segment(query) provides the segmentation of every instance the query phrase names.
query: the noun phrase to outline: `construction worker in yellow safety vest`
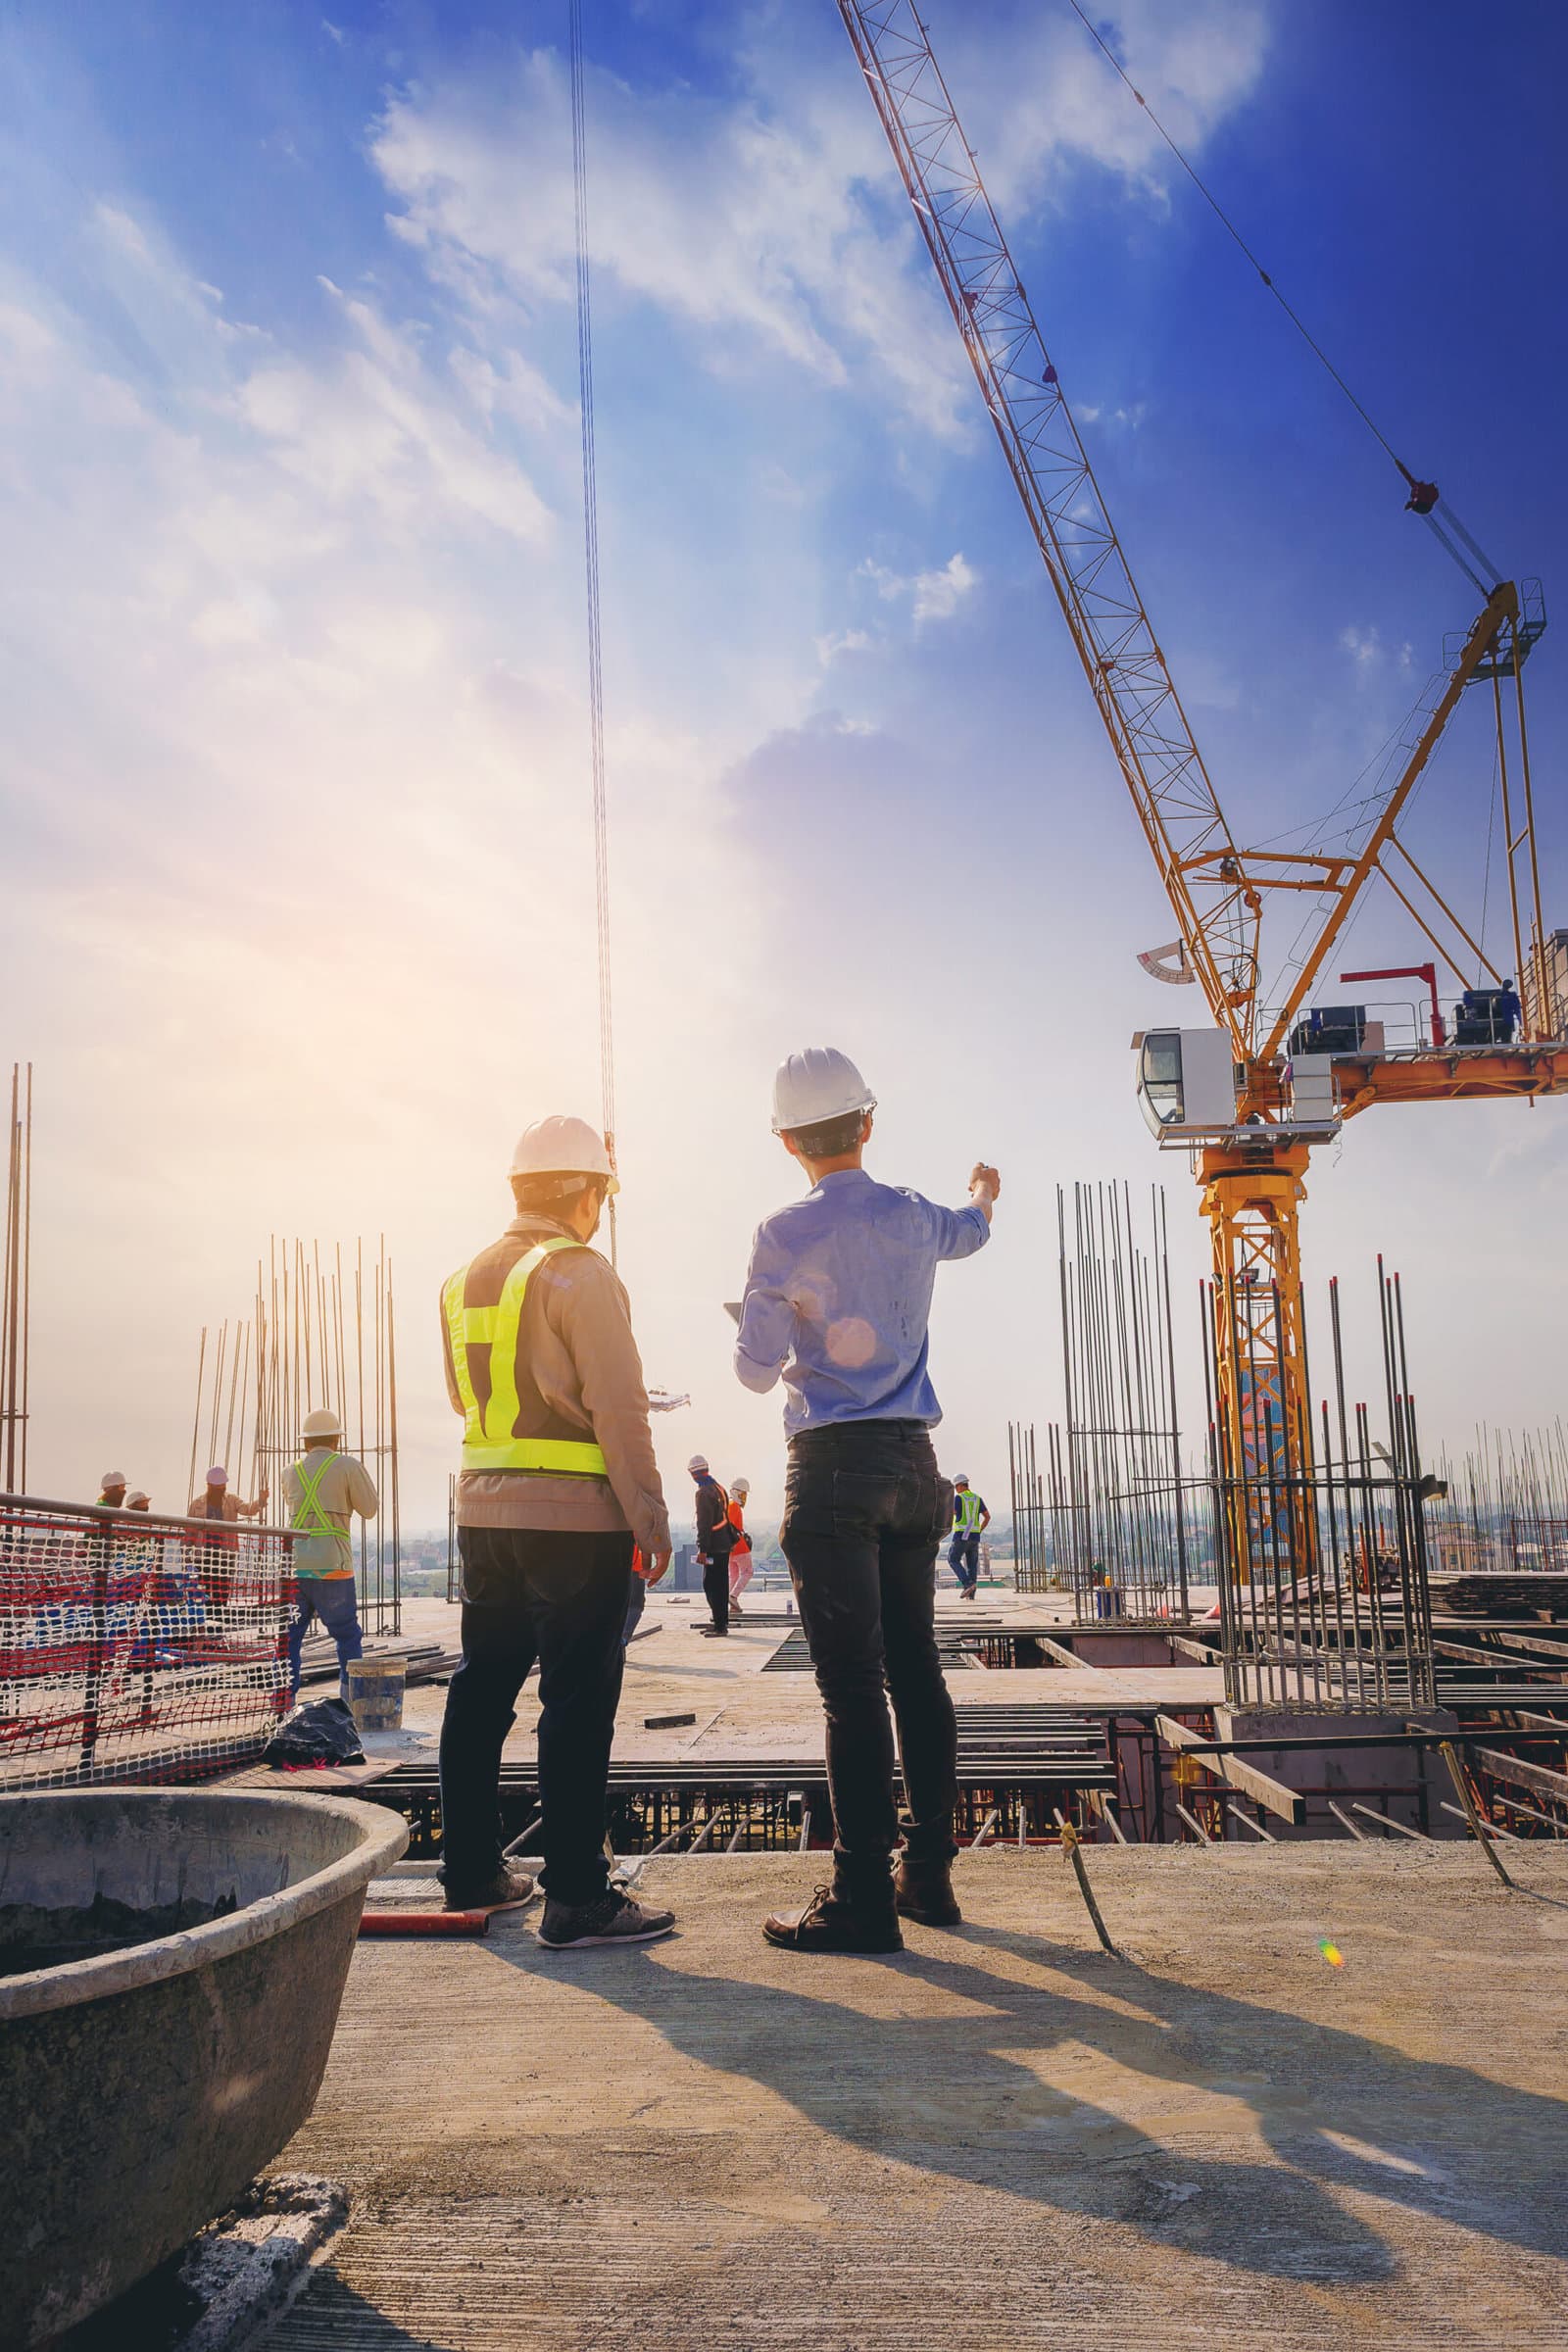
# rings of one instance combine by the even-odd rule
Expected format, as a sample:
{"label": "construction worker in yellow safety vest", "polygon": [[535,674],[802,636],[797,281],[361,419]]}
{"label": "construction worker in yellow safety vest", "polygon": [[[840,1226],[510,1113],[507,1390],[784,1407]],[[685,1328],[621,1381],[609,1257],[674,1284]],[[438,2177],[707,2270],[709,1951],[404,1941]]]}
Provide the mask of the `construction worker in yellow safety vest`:
{"label": "construction worker in yellow safety vest", "polygon": [[310,1624],[318,1618],[337,1645],[341,1695],[348,1697],[348,1665],[363,1655],[363,1633],[358,1616],[354,1564],[349,1529],[353,1512],[368,1520],[375,1516],[378,1506],[377,1488],[361,1462],[339,1450],[344,1433],[337,1412],[324,1408],[308,1413],[302,1426],[303,1455],[284,1471],[283,1484],[293,1537],[292,1564],[297,1595],[288,1635],[290,1704],[298,1693],[303,1641]]}
{"label": "construction worker in yellow safety vest", "polygon": [[966,1475],[959,1474],[954,1480],[954,1522],[949,1563],[959,1585],[961,1597],[971,1602],[976,1596],[980,1564],[980,1538],[992,1517],[983,1499],[972,1489]]}
{"label": "construction worker in yellow safety vest", "polygon": [[611,1884],[605,1850],[608,1776],[636,1550],[652,1585],[667,1570],[671,1540],[626,1293],[608,1259],[589,1247],[616,1179],[606,1140],[583,1119],[557,1114],[535,1122],[519,1137],[509,1170],[515,1214],[504,1233],[447,1280],[441,1298],[442,1334],[449,1397],[465,1423],[455,1514],[462,1564],[462,1661],[450,1683],[439,1749],[445,1898],[449,1910],[518,1908],[534,1895],[534,1878],[502,1850],[498,1775],[520,1686],[538,1661],[537,1810],[545,1901],[538,1938],[552,1949],[646,1941],[671,1932],[673,1914],[647,1910]]}

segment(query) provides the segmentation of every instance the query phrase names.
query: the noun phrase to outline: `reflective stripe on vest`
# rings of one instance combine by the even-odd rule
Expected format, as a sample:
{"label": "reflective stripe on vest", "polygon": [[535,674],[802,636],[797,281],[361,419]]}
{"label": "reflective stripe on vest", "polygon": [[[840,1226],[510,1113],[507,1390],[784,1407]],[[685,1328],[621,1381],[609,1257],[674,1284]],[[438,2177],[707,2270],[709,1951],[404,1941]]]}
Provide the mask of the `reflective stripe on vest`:
{"label": "reflective stripe on vest", "polygon": [[319,1498],[319,1485],[336,1454],[328,1450],[312,1474],[308,1467],[309,1455],[292,1465],[301,1489],[301,1496],[289,1520],[292,1531],[308,1540],[326,1539],[332,1544],[335,1567],[327,1572],[304,1567],[300,1547],[296,1547],[297,1573],[328,1580],[334,1577],[353,1576],[352,1548],[346,1529],[339,1528],[328,1516]]}
{"label": "reflective stripe on vest", "polygon": [[[524,1471],[606,1477],[609,1471],[602,1448],[591,1441],[516,1437],[514,1433],[519,1405],[516,1384],[516,1346],[529,1278],[549,1254],[587,1246],[561,1236],[544,1241],[520,1256],[507,1276],[499,1300],[491,1307],[468,1307],[463,1302],[468,1268],[460,1269],[445,1285],[443,1297],[455,1379],[466,1416],[461,1464],[466,1471]],[[482,1344],[490,1348],[490,1396],[482,1414],[467,1360],[467,1348]]]}
{"label": "reflective stripe on vest", "polygon": [[971,1489],[958,1490],[956,1497],[958,1532],[966,1534],[977,1530],[984,1506],[981,1499]]}

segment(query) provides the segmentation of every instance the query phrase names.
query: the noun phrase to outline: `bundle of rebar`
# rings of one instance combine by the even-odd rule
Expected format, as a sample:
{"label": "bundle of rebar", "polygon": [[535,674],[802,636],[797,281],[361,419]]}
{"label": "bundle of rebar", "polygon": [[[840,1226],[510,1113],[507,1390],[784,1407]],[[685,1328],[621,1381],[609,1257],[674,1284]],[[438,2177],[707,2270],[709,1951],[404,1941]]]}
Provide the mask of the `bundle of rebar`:
{"label": "bundle of rebar", "polygon": [[3,1265],[0,1269],[0,1466],[4,1472],[4,1490],[11,1494],[26,1491],[30,1355],[29,1348],[32,1064],[12,1066],[7,1137]]}
{"label": "bundle of rebar", "polygon": [[[1329,1282],[1332,1391],[1293,1417],[1282,1408],[1274,1373],[1284,1348],[1278,1290],[1251,1293],[1243,1303],[1208,1282],[1202,1286],[1211,1528],[1218,1577],[1227,1699],[1235,1706],[1384,1712],[1432,1705],[1435,1696],[1425,1509],[1435,1484],[1422,1470],[1414,1399],[1410,1387],[1399,1277],[1377,1262],[1386,1442],[1373,1437],[1371,1408],[1348,1392],[1338,1279]],[[1218,1361],[1226,1353],[1243,1384],[1236,1413],[1218,1413]]]}
{"label": "bundle of rebar", "polygon": [[1058,1267],[1066,1418],[1048,1431],[1050,1498],[1054,1565],[1070,1579],[1079,1621],[1109,1617],[1188,1618],[1191,1525],[1180,1455],[1165,1202],[1162,1188],[1151,1187],[1148,1247],[1137,1242],[1128,1186],[1074,1184],[1070,1246],[1066,1194],[1058,1187]]}
{"label": "bundle of rebar", "polygon": [[356,1239],[347,1269],[343,1247],[270,1237],[267,1261],[258,1261],[254,1306],[250,1317],[202,1331],[190,1468],[193,1494],[205,1430],[207,1459],[226,1466],[232,1492],[269,1492],[270,1517],[281,1511],[281,1475],[300,1455],[303,1418],[317,1408],[334,1409],[343,1426],[345,1446],[363,1461],[377,1486],[381,1507],[373,1523],[359,1522],[357,1575],[362,1621],[377,1632],[400,1629],[401,1552],[395,1322],[391,1262],[382,1236],[368,1264],[364,1243]]}

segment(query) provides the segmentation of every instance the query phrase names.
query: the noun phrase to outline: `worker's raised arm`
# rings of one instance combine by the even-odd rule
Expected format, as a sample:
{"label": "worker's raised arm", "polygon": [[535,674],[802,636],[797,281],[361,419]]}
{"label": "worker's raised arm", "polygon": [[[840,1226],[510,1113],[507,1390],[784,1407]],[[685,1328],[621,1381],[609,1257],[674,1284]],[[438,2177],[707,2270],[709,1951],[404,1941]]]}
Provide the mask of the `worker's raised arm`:
{"label": "worker's raised arm", "polygon": [[937,1257],[942,1260],[962,1259],[984,1247],[989,1238],[994,1205],[1000,1190],[1000,1176],[994,1168],[978,1163],[970,1176],[970,1202],[964,1209],[953,1210],[934,1203],[926,1203],[934,1223],[934,1241]]}
{"label": "worker's raised arm", "polygon": [[760,1230],[755,1242],[743,1295],[733,1360],[737,1378],[752,1391],[763,1395],[775,1385],[790,1354],[797,1322],[797,1309],[782,1286],[786,1271],[783,1255]]}

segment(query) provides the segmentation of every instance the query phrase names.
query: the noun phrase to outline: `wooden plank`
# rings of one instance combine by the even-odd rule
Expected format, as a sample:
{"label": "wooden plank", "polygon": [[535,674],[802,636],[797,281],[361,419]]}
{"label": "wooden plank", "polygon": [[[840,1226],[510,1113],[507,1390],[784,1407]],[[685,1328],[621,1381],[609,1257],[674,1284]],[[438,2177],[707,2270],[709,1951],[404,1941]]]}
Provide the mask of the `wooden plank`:
{"label": "wooden plank", "polygon": [[1075,1670],[1094,1672],[1103,1671],[1041,1632],[1032,1637],[1041,1647],[1059,1664]]}
{"label": "wooden plank", "polygon": [[1475,1763],[1490,1773],[1561,1802],[1568,1802],[1568,1774],[1532,1762],[1528,1762],[1494,1749],[1471,1746],[1470,1752]]}
{"label": "wooden plank", "polygon": [[1223,1662],[1216,1649],[1198,1641],[1172,1633],[1167,1637],[1173,1648],[1206,1666],[1218,1666]]}
{"label": "wooden plank", "polygon": [[[1306,1799],[1298,1792],[1235,1755],[1203,1756],[1196,1759],[1233,1788],[1250,1796],[1272,1813],[1298,1827],[1305,1820]],[[1163,1714],[1155,1714],[1155,1726],[1161,1738],[1178,1751],[1204,1744],[1200,1736]]]}

